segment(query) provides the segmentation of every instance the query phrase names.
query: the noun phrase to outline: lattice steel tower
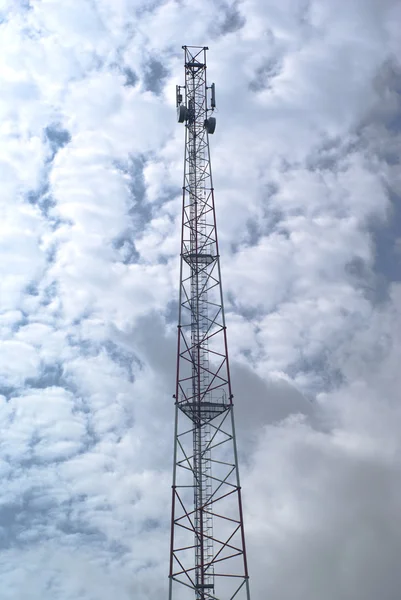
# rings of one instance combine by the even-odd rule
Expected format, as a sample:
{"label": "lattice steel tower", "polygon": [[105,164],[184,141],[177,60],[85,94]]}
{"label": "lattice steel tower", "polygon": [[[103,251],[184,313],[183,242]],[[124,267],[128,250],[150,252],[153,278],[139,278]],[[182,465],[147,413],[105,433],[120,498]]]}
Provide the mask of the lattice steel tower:
{"label": "lattice steel tower", "polygon": [[184,46],[185,60],[185,86],[177,86],[177,120],[185,125],[185,150],[183,196],[176,391],[174,397],[176,406],[172,506],[169,600],[250,600],[248,576],[233,408],[224,313],[209,144],[209,135],[215,131],[215,85],[208,87],[206,77],[206,47]]}

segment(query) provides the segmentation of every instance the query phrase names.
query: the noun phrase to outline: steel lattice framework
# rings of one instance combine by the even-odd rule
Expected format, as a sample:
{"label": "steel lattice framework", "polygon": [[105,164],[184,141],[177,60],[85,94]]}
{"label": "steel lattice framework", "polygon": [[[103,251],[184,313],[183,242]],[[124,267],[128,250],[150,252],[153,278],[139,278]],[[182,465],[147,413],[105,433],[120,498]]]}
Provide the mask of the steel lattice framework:
{"label": "steel lattice framework", "polygon": [[206,47],[184,46],[185,60],[185,86],[177,86],[177,101],[178,121],[185,124],[185,144],[178,335],[174,458],[173,479],[169,600],[195,599],[200,600],[250,600],[237,452],[234,424],[233,396],[231,389],[220,267],[209,144],[209,135],[214,132],[215,88],[206,84]]}

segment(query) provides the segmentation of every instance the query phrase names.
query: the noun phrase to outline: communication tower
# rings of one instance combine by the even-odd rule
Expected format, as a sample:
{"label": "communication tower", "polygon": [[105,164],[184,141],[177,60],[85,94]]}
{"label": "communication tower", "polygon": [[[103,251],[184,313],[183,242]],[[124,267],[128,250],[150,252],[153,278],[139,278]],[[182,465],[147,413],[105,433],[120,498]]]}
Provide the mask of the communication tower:
{"label": "communication tower", "polygon": [[215,85],[208,86],[206,75],[206,47],[183,46],[185,57],[185,86],[177,86],[177,121],[185,125],[185,153],[183,191],[177,363],[175,402],[175,421],[169,588],[169,600],[250,600],[250,596],[234,420],[234,410],[229,367],[225,318],[224,312],[209,143],[209,135],[214,133],[216,125],[214,114],[216,103]]}

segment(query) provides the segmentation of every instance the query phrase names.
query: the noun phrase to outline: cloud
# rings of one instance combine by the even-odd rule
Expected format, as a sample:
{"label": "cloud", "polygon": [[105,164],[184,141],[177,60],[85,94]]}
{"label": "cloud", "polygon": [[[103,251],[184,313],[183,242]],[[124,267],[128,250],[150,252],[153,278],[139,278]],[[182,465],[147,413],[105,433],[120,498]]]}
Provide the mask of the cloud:
{"label": "cloud", "polygon": [[229,339],[244,490],[253,597],[318,598],[353,600],[398,600],[399,578],[394,559],[400,547],[396,508],[399,503],[399,260],[399,103],[400,7],[397,1],[304,2],[300,0],[223,2],[66,1],[0,2],[0,57],[1,287],[0,294],[1,472],[3,495],[0,503],[2,598],[102,599],[110,596],[150,598],[166,595],[168,550],[180,207],[184,130],[174,123],[175,84],[183,81],[182,43],[209,44],[208,73],[217,86],[218,127],[211,143]]}
{"label": "cloud", "polygon": [[[256,595],[261,597],[267,591],[274,594],[278,588],[283,598],[291,599],[299,595],[319,598],[323,592],[327,598],[373,598],[379,591],[386,600],[396,598],[400,575],[394,557],[398,553],[400,536],[396,517],[400,494],[399,455],[400,451],[398,431],[400,415],[397,367],[400,338],[400,321],[398,310],[384,325],[377,320],[386,316],[378,313],[372,325],[362,336],[357,335],[352,342],[350,362],[347,366],[349,381],[335,391],[318,396],[318,404],[326,420],[326,431],[315,427],[305,418],[289,418],[279,426],[268,426],[261,437],[259,448],[254,457],[253,472],[246,477],[243,489],[253,490],[248,499],[250,507],[248,520],[249,534],[255,545],[250,548],[255,570],[269,573],[265,581],[255,578]],[[380,361],[377,354],[362,358],[368,339],[375,345],[391,323],[394,332],[392,347],[382,350]],[[400,290],[398,285],[394,290],[394,296],[398,298]],[[352,364],[354,355],[358,364]]]}

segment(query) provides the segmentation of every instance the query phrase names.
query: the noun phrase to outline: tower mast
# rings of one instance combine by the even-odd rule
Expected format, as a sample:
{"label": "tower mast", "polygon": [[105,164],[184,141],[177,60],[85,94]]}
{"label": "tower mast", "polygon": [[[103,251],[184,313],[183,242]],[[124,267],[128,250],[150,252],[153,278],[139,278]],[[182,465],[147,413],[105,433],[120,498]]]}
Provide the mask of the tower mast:
{"label": "tower mast", "polygon": [[206,47],[183,46],[185,58],[185,86],[177,86],[177,118],[185,127],[185,152],[183,193],[176,389],[175,394],[175,424],[169,588],[169,600],[250,600],[240,484],[234,422],[234,413],[227,348],[227,338],[224,312],[209,143],[209,135],[214,133],[216,121],[213,115],[216,104],[214,83],[208,87],[206,76]]}

